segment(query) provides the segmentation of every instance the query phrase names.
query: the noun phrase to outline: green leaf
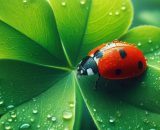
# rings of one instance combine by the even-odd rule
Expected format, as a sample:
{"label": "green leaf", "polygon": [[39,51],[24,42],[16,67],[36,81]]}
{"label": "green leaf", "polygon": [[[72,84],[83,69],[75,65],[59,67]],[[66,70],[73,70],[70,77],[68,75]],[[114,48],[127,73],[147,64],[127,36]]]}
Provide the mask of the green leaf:
{"label": "green leaf", "polygon": [[[115,130],[120,129],[160,129],[160,114],[159,116],[160,110],[160,96],[159,98],[160,92],[160,85],[159,87],[160,82],[159,77],[160,79],[160,66],[157,62],[157,60],[152,61],[148,56],[153,56],[159,59],[159,54],[157,53],[160,49],[155,46],[159,45],[159,37],[157,37],[160,33],[160,29],[155,27],[147,26],[142,26],[133,29],[126,34],[120,39],[127,42],[134,43],[137,45],[140,45],[141,49],[144,51],[145,55],[148,60],[148,67],[146,72],[140,77],[134,79],[126,80],[118,80],[120,81],[101,79],[98,83],[98,89],[94,90],[93,88],[95,85],[97,78],[96,76],[86,77],[82,77],[77,80],[78,83],[88,108],[99,130],[100,129],[107,129],[107,128]],[[152,43],[148,43],[148,38],[151,38]],[[150,49],[152,47],[154,48],[151,52]],[[137,44],[141,41],[141,45]]]}
{"label": "green leaf", "polygon": [[130,0],[122,0],[116,1],[104,0],[98,1],[100,0],[81,0],[77,1],[69,0],[65,1],[61,0],[50,0],[50,3],[53,9],[57,23],[58,30],[61,37],[62,43],[68,56],[68,61],[70,61],[70,64],[76,65],[83,56],[87,54],[90,49],[95,47],[103,42],[112,40],[119,37],[121,35],[127,30],[132,20],[133,13],[132,6]]}
{"label": "green leaf", "polygon": [[28,125],[28,130],[34,130],[39,129],[43,130],[52,129],[72,129],[73,127],[74,122],[75,118],[75,86],[75,82],[74,77],[72,73],[69,73],[68,75],[60,79],[57,83],[51,84],[50,84],[52,87],[42,94],[35,98],[21,105],[15,109],[10,111],[9,113],[2,117],[1,121],[3,125],[0,126],[0,129],[7,129],[4,127],[11,127],[11,129],[16,130],[25,126],[27,127]]}
{"label": "green leaf", "polygon": [[[97,1],[99,0],[76,1],[72,0],[64,1],[56,0],[58,1],[49,0],[51,1],[41,0],[19,0],[15,1],[11,0],[6,1],[0,0],[0,49],[1,51],[0,58],[0,112],[2,115],[1,120],[0,129],[10,129],[10,127],[16,130],[22,128],[34,130],[37,129],[65,129],[63,128],[75,129],[79,129],[79,122],[81,118],[81,98],[78,93],[77,86],[76,78],[71,70],[83,56],[87,54],[89,50],[107,40],[112,40],[121,36],[128,29],[132,19],[133,11],[130,0],[122,0],[114,2],[107,0]],[[47,114],[53,114],[53,119],[47,119]],[[77,96],[79,103],[74,107],[76,100],[75,96]],[[66,118],[72,118],[70,119],[64,119]],[[30,99],[34,98],[33,101]]]}
{"label": "green leaf", "polygon": [[60,59],[63,64],[66,65],[66,60],[61,60],[62,59],[60,58],[65,59],[64,53],[63,52],[62,47],[56,25],[54,16],[52,11],[47,1],[43,0],[17,0],[10,0],[6,1],[0,0],[0,20],[16,29],[30,38],[35,41],[43,47],[47,49],[47,50],[56,57]]}

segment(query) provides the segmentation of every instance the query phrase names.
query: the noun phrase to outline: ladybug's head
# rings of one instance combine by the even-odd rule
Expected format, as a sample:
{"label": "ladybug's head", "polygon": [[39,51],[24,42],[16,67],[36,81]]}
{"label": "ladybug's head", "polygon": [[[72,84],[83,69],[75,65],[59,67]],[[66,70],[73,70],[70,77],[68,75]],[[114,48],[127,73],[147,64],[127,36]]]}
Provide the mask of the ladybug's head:
{"label": "ladybug's head", "polygon": [[96,62],[93,57],[87,56],[86,57],[82,59],[82,61],[78,64],[77,71],[77,75],[93,75],[97,73],[98,71],[97,63]]}

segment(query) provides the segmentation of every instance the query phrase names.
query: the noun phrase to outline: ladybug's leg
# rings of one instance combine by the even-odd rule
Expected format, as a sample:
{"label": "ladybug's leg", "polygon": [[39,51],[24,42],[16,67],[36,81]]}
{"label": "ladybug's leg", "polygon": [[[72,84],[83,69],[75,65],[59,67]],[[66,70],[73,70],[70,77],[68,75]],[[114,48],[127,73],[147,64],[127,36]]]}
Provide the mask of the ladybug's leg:
{"label": "ladybug's leg", "polygon": [[99,82],[101,77],[99,73],[98,75],[98,80],[97,78],[96,83],[93,89],[96,90],[97,90],[98,86],[98,82]]}

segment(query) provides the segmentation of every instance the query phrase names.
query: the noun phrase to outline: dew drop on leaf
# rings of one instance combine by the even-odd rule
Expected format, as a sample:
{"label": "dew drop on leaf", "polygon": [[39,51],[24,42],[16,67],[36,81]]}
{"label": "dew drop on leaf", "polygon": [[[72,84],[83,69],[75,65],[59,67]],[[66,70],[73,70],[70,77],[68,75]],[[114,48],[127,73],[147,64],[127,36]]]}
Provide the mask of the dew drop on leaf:
{"label": "dew drop on leaf", "polygon": [[119,15],[120,14],[118,10],[117,12],[116,10],[115,15]]}
{"label": "dew drop on leaf", "polygon": [[23,0],[23,3],[27,3],[27,0]]}
{"label": "dew drop on leaf", "polygon": [[123,6],[122,5],[121,10],[125,11],[123,10],[126,10],[126,8],[127,7]]}
{"label": "dew drop on leaf", "polygon": [[38,110],[37,109],[33,109],[32,113],[33,111],[33,114],[37,114],[38,112]]}
{"label": "dew drop on leaf", "polygon": [[152,40],[150,39],[149,38],[148,43],[152,43]]}
{"label": "dew drop on leaf", "polygon": [[111,17],[113,13],[111,12],[109,12],[109,14]]}
{"label": "dew drop on leaf", "polygon": [[69,130],[69,128],[67,127],[65,127],[64,130]]}
{"label": "dew drop on leaf", "polygon": [[0,98],[0,106],[4,104],[4,100]]}
{"label": "dew drop on leaf", "polygon": [[9,123],[7,122],[6,121],[4,128],[5,126],[5,130],[11,130],[11,127]]}
{"label": "dew drop on leaf", "polygon": [[138,42],[138,46],[141,46],[142,45],[141,42]]}
{"label": "dew drop on leaf", "polygon": [[62,1],[61,4],[63,7],[66,6],[66,2],[64,1]]}
{"label": "dew drop on leaf", "polygon": [[47,116],[48,120],[49,119],[52,117],[49,113]]}
{"label": "dew drop on leaf", "polygon": [[96,110],[97,109],[93,108],[93,111],[96,112]]}
{"label": "dew drop on leaf", "polygon": [[8,105],[7,108],[9,110],[14,108],[14,105]]}
{"label": "dew drop on leaf", "polygon": [[31,125],[27,123],[25,123],[21,125],[20,128],[21,130],[30,128]]}
{"label": "dew drop on leaf", "polygon": [[109,121],[110,123],[114,123],[115,122],[115,118],[112,116],[110,116]]}
{"label": "dew drop on leaf", "polygon": [[38,124],[37,127],[38,128],[42,127]]}
{"label": "dew drop on leaf", "polygon": [[10,115],[12,118],[16,118],[17,115],[16,114],[13,110]]}
{"label": "dew drop on leaf", "polygon": [[53,116],[51,119],[54,123],[56,121],[56,117]]}
{"label": "dew drop on leaf", "polygon": [[71,119],[73,115],[71,111],[70,110],[67,110],[63,111],[63,118],[66,119]]}
{"label": "dew drop on leaf", "polygon": [[10,118],[9,117],[8,122],[12,122],[12,119]]}
{"label": "dew drop on leaf", "polygon": [[83,5],[86,3],[86,0],[80,0],[80,4]]}
{"label": "dew drop on leaf", "polygon": [[70,108],[73,108],[75,106],[74,102],[70,102],[69,105]]}

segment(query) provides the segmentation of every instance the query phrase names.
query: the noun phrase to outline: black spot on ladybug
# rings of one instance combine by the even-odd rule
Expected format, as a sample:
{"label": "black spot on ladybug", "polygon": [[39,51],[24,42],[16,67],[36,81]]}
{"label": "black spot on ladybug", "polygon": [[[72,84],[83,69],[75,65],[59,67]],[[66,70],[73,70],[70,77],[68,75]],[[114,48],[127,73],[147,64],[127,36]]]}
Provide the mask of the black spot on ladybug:
{"label": "black spot on ladybug", "polygon": [[122,72],[122,70],[120,69],[116,69],[115,72],[116,75],[120,75]]}
{"label": "black spot on ladybug", "polygon": [[138,68],[141,69],[143,68],[143,64],[140,60],[138,63]]}
{"label": "black spot on ladybug", "polygon": [[119,49],[119,53],[122,59],[124,59],[127,55],[125,51],[123,50],[125,49]]}
{"label": "black spot on ladybug", "polygon": [[101,58],[103,55],[104,54],[100,51],[98,50],[94,53],[94,57],[99,58]]}

